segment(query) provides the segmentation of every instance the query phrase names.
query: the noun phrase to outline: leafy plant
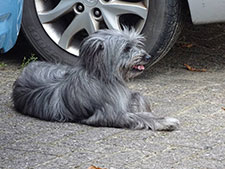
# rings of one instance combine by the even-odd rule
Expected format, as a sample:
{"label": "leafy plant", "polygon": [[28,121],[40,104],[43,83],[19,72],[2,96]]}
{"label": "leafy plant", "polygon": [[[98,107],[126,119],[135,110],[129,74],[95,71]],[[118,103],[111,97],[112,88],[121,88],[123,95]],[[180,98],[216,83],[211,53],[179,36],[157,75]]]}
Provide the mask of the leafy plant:
{"label": "leafy plant", "polygon": [[35,54],[31,54],[31,57],[28,58],[24,57],[22,62],[21,67],[22,68],[26,67],[30,62],[35,61],[39,58],[34,56],[36,55]]}
{"label": "leafy plant", "polygon": [[5,62],[0,62],[0,69],[4,70],[7,65],[8,64],[3,63]]}

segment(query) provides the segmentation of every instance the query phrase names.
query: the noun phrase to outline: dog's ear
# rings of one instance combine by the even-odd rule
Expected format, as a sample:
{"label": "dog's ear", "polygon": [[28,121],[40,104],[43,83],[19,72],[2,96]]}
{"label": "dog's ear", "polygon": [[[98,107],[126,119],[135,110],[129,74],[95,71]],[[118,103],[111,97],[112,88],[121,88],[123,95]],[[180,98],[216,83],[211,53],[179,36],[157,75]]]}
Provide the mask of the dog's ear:
{"label": "dog's ear", "polygon": [[80,57],[82,64],[89,73],[92,73],[98,75],[96,76],[101,76],[102,72],[106,73],[105,72],[107,68],[106,69],[106,64],[104,60],[104,53],[105,55],[104,49],[105,49],[103,40],[99,38],[95,38],[91,37],[93,38],[88,38],[83,41],[80,48]]}
{"label": "dog's ear", "polygon": [[100,52],[104,50],[103,40],[102,39],[94,38],[87,38],[83,40],[80,46],[80,55],[81,59],[85,59],[85,60],[89,57],[93,56],[94,57]]}
{"label": "dog's ear", "polygon": [[104,48],[104,47],[102,42],[101,41],[98,45],[96,50],[98,51],[96,52],[99,52],[105,49]]}

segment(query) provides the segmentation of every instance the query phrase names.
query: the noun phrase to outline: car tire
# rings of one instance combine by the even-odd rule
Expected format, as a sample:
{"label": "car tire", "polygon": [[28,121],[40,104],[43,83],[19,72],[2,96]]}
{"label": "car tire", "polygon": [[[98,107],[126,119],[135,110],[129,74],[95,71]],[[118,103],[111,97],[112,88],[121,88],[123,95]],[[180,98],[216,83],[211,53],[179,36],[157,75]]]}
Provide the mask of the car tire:
{"label": "car tire", "polygon": [[[141,32],[143,33],[146,38],[145,45],[146,49],[153,58],[151,63],[147,66],[151,66],[164,56],[169,50],[173,45],[177,38],[180,32],[181,28],[181,5],[182,5],[180,0],[149,0],[148,12],[145,24],[142,28]],[[34,0],[24,0],[24,6],[22,24],[22,29],[25,36],[36,51],[39,56],[48,61],[53,62],[59,62],[72,65],[76,64],[78,57],[65,50],[52,40],[51,35],[46,32],[41,23],[37,12]]]}
{"label": "car tire", "polygon": [[146,37],[146,41],[145,43],[146,49],[153,58],[151,62],[148,66],[150,67],[160,60],[161,58],[165,56],[172,47],[178,38],[181,32],[183,23],[182,21],[183,17],[181,9],[182,9],[183,5],[181,1],[179,0],[152,0],[151,3],[149,11],[149,17],[148,15],[149,20],[146,24],[142,32],[145,36]]}

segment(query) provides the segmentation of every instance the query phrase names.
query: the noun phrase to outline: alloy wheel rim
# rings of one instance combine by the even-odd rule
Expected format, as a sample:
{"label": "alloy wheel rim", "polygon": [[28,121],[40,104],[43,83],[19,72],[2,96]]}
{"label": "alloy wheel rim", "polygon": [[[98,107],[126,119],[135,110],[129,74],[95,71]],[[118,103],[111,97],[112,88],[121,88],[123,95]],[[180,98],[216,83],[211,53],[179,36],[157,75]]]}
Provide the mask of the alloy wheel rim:
{"label": "alloy wheel rim", "polygon": [[106,28],[119,30],[123,29],[123,26],[129,27],[133,27],[139,32],[141,32],[144,26],[147,19],[149,4],[149,0],[83,0],[55,0],[54,2],[50,1],[42,0],[35,0],[35,5],[37,14],[41,24],[49,37],[59,46],[63,49],[70,53],[74,55],[79,55],[79,50],[80,42],[86,37],[99,29],[104,29]]}

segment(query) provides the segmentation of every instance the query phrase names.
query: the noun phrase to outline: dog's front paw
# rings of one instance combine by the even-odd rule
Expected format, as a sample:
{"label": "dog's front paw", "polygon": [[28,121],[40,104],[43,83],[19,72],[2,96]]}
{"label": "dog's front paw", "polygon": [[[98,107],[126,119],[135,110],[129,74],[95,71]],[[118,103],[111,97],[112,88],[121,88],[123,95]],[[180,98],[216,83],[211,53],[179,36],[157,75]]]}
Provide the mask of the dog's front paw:
{"label": "dog's front paw", "polygon": [[177,118],[166,117],[164,118],[162,118],[156,121],[155,124],[155,130],[160,131],[170,131],[174,130],[178,128],[180,124],[179,120],[175,119]]}

